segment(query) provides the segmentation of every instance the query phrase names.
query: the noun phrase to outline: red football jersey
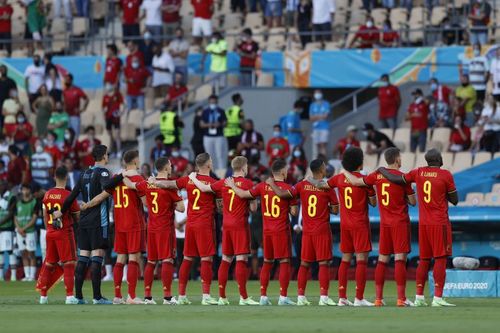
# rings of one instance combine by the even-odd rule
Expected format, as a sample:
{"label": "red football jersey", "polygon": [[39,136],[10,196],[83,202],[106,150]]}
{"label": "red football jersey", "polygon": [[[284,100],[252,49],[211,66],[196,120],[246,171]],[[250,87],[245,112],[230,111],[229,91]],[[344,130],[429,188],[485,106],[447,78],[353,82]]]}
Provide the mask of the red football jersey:
{"label": "red football jersey", "polygon": [[[187,215],[187,226],[194,228],[207,228],[211,229],[214,228],[214,218],[216,207],[215,201],[216,197],[215,194],[200,191],[187,176],[176,179],[177,189],[187,189],[188,206]],[[197,174],[197,179],[205,184],[210,185],[216,182],[216,180],[209,176]]]}
{"label": "red football jersey", "polygon": [[[248,200],[239,198],[231,188],[225,186],[225,180],[223,179],[216,182],[211,185],[212,190],[216,193],[218,197],[222,197],[223,205],[223,228],[226,230],[240,228],[247,228],[248,224],[249,208],[249,204]],[[235,177],[234,179],[235,185],[243,190],[250,190],[253,186],[253,182],[247,178],[241,177]]]}
{"label": "red football jersey", "polygon": [[407,183],[415,182],[417,186],[417,192],[419,211],[419,224],[424,225],[445,225],[449,223],[447,194],[455,192],[456,188],[452,174],[447,170],[442,169],[435,167],[422,167],[415,169],[404,175],[404,177]]}
{"label": "red football jersey", "polygon": [[294,186],[291,191],[292,195],[300,197],[300,201],[302,209],[302,225],[304,234],[321,234],[330,232],[330,206],[334,206],[339,204],[335,191],[333,190],[326,191],[319,189],[306,180],[303,180]]}
{"label": "red football jersey", "polygon": [[[290,230],[290,223],[289,219],[290,207],[298,205],[296,199],[282,199],[278,197],[269,185],[264,182],[258,184],[252,189],[250,190],[250,194],[255,198],[259,196],[261,197],[261,205],[263,217],[263,233],[268,234],[287,232]],[[282,190],[291,190],[293,186],[281,181],[276,181],[276,183]]]}
{"label": "red football jersey", "polygon": [[118,91],[111,94],[113,95],[106,94],[103,96],[102,105],[103,110],[105,110],[105,117],[106,119],[117,118],[119,117],[120,108],[121,106],[124,102],[122,94]]}
{"label": "red football jersey", "polygon": [[[375,186],[378,198],[380,217],[380,224],[383,226],[396,226],[402,224],[407,224],[411,222],[408,215],[408,206],[406,198],[408,196],[414,194],[414,192],[410,184],[403,186],[394,184],[389,181],[378,172],[374,172],[363,178],[365,184],[371,187]],[[388,169],[389,172],[396,175],[404,175],[400,170]]]}
{"label": "red football jersey", "polygon": [[123,63],[121,59],[117,57],[106,58],[105,66],[104,81],[106,83],[115,84],[118,82],[119,76]]}
{"label": "red football jersey", "polygon": [[[375,192],[372,187],[357,187],[350,184],[343,174],[339,174],[328,179],[328,185],[332,188],[337,188],[338,190],[340,200],[340,215],[341,227],[349,229],[355,228],[369,224],[368,211],[368,196],[375,196]],[[359,177],[363,176],[358,172],[353,172],[353,174]]]}
{"label": "red football jersey", "polygon": [[[47,236],[56,237],[72,233],[73,229],[72,227],[73,223],[73,219],[71,214],[80,210],[76,200],[74,200],[70,208],[62,217],[62,229],[55,229],[53,226],[53,219],[51,215],[47,214],[43,217],[47,222]],[[52,209],[61,210],[62,207],[65,200],[70,194],[71,192],[65,189],[57,188],[52,188],[45,193],[42,203],[45,211],[51,210]]]}
{"label": "red football jersey", "polygon": [[[146,181],[141,181],[136,183],[136,187],[140,194],[145,195],[148,208],[148,232],[154,232],[166,230],[174,226],[174,222],[175,204],[180,201],[182,201],[182,199],[175,190],[162,189],[150,184]],[[157,178],[159,180],[165,180],[167,179]]]}
{"label": "red football jersey", "polygon": [[[143,230],[145,225],[144,218],[143,207],[141,199],[141,193],[129,188],[122,182],[112,190],[114,205],[114,216],[115,230],[119,232],[130,232]],[[139,175],[128,177],[133,183],[144,181],[143,177]]]}

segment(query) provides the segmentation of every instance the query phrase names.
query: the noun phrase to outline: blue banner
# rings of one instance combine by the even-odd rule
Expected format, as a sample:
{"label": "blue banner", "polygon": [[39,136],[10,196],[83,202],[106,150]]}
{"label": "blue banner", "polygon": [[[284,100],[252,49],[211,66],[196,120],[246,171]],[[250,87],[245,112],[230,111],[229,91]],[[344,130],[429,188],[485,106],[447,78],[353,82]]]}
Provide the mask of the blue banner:
{"label": "blue banner", "polygon": [[[459,297],[463,298],[470,297],[498,297],[498,280],[500,276],[497,271],[474,271],[452,270],[446,270],[446,280],[443,292],[443,297]],[[432,297],[434,294],[434,281],[432,272],[429,272],[429,292]]]}

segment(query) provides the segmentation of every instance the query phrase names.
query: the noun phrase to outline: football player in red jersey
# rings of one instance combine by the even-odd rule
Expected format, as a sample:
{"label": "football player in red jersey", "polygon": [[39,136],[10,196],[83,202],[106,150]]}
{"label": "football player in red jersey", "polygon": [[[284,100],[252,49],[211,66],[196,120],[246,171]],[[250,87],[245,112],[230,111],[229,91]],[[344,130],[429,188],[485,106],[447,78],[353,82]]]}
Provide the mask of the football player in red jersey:
{"label": "football player in red jersey", "polygon": [[[236,257],[236,264],[235,273],[240,294],[240,298],[239,305],[258,305],[260,304],[248,296],[246,287],[248,275],[248,256],[250,252],[250,230],[248,222],[249,214],[249,207],[252,211],[256,211],[256,202],[239,198],[232,189],[225,185],[224,179],[218,181],[210,185],[206,185],[196,179],[196,173],[191,173],[190,178],[197,187],[203,192],[208,192],[215,193],[218,197],[222,197],[223,207],[222,248],[222,260],[218,270],[219,293],[218,305],[229,305],[226,295],[226,286],[228,278],[229,269],[235,255]],[[231,162],[231,166],[233,170],[233,180],[236,186],[244,190],[250,190],[253,186],[253,182],[245,177],[248,173],[248,163],[246,158],[242,156],[237,156]]]}
{"label": "football player in red jersey", "polygon": [[[212,271],[212,265],[213,257],[216,253],[215,234],[215,222],[216,198],[215,194],[200,191],[186,175],[176,180],[157,180],[153,178],[149,180],[150,183],[161,188],[174,189],[186,189],[188,194],[188,208],[184,247],[184,257],[179,272],[179,293],[178,304],[183,305],[192,303],[186,298],[186,290],[192,263],[195,257],[201,257],[201,266],[200,273],[202,285],[202,305],[217,305],[218,301],[210,296],[210,289],[213,272]],[[212,161],[210,155],[205,152],[196,156],[195,163],[198,171],[196,176],[198,180],[208,185],[215,183],[217,181],[210,176],[212,165]]]}
{"label": "football player in red jersey", "polygon": [[[175,251],[176,245],[174,222],[174,211],[185,212],[184,202],[175,190],[171,190],[161,189],[144,181],[135,183],[125,177],[123,181],[127,187],[134,189],[145,195],[148,209],[147,250],[148,261],[144,271],[145,304],[157,304],[152,297],[151,290],[154,278],[154,272],[157,262],[161,262],[161,277],[163,286],[164,296],[163,305],[174,305],[178,303],[171,293],[171,285],[173,280]],[[168,180],[172,171],[172,166],[168,158],[161,157],[155,161],[155,167],[158,172],[156,180]]]}
{"label": "football player in red jersey", "polygon": [[[372,187],[354,187],[343,174],[338,174],[330,178],[327,182],[323,181],[319,181],[313,178],[307,178],[314,185],[321,188],[329,189],[338,188],[340,207],[340,249],[343,254],[338,273],[339,278],[339,306],[373,306],[373,304],[364,298],[364,293],[366,282],[366,272],[368,255],[372,248],[371,243],[371,234],[368,213],[368,204],[375,206],[376,202],[375,192]],[[359,171],[363,168],[363,153],[361,149],[357,147],[351,147],[346,150],[342,157],[342,164],[343,168],[361,178]],[[356,295],[354,303],[350,302],[347,298],[348,269],[354,253],[356,256]]]}
{"label": "football player in red jersey", "polygon": [[432,306],[455,306],[445,301],[442,297],[446,276],[446,269],[447,257],[452,255],[452,235],[448,212],[448,201],[454,205],[458,204],[458,195],[452,174],[448,170],[440,169],[443,164],[440,152],[435,149],[431,149],[424,155],[428,166],[417,168],[404,175],[395,175],[385,168],[379,168],[379,172],[390,181],[402,185],[415,182],[417,187],[417,195],[419,203],[419,263],[417,269],[415,306],[427,306],[424,296],[424,289],[430,266],[430,260],[434,259],[433,273],[435,282],[435,288]]}
{"label": "football player in red jersey", "polygon": [[[261,292],[260,305],[271,305],[267,293],[267,288],[269,283],[271,270],[275,259],[280,261],[279,277],[280,289],[280,294],[278,305],[295,305],[295,303],[288,298],[287,293],[290,277],[291,237],[289,214],[296,216],[298,212],[296,199],[281,199],[272,189],[268,183],[260,183],[250,190],[244,190],[236,186],[235,182],[233,178],[228,178],[225,183],[241,198],[249,200],[253,200],[260,195],[261,199],[261,205],[263,213],[263,240],[264,262],[261,272],[260,280],[261,284]],[[274,180],[279,187],[285,190],[290,190],[291,186],[285,182],[288,169],[286,161],[282,159],[277,159],[272,164],[271,169]]]}
{"label": "football player in red jersey", "polygon": [[[330,227],[330,213],[338,214],[339,207],[337,196],[335,191],[327,191],[320,189],[313,185],[306,179],[298,183],[289,191],[284,191],[277,187],[272,180],[268,182],[275,192],[282,198],[287,198],[300,197],[302,212],[302,221],[303,230],[301,252],[301,265],[298,274],[298,296],[297,305],[304,306],[311,304],[305,296],[305,292],[309,271],[310,264],[313,262],[319,262],[319,273],[320,295],[319,306],[335,306],[336,304],[328,295],[330,280],[329,264],[332,257],[332,233]],[[326,176],[326,166],[322,159],[316,159],[310,162],[310,169],[314,179],[320,181]]]}
{"label": "football player in red jersey", "polygon": [[[375,279],[376,295],[375,306],[381,306],[385,305],[383,298],[383,290],[385,279],[385,274],[386,266],[389,261],[391,254],[395,254],[395,278],[398,293],[397,306],[404,307],[413,305],[413,303],[406,298],[405,290],[406,286],[406,273],[407,255],[411,250],[411,232],[410,219],[408,213],[408,204],[415,206],[416,202],[415,194],[409,183],[403,186],[393,184],[386,179],[380,172],[376,171],[365,177],[359,178],[346,171],[345,175],[350,182],[356,186],[375,186],[379,203],[380,221],[379,256],[375,272]],[[404,175],[399,169],[401,168],[401,158],[399,148],[392,147],[385,150],[384,157],[388,166],[388,171],[395,175]]]}
{"label": "football player in red jersey", "polygon": [[41,271],[38,285],[37,286],[40,290],[40,304],[48,304],[47,292],[49,288],[54,282],[53,276],[60,261],[63,265],[64,282],[66,291],[66,304],[78,304],[78,300],[73,296],[74,282],[74,275],[76,259],[76,249],[73,228],[74,221],[78,221],[79,215],[79,207],[76,201],[73,202],[69,210],[58,219],[55,219],[46,212],[53,209],[60,210],[63,205],[64,201],[69,195],[70,191],[66,190],[67,177],[68,173],[66,167],[58,167],[55,172],[55,187],[46,192],[42,202],[44,222],[47,230],[46,238],[47,246],[46,258],[44,263],[44,267]]}

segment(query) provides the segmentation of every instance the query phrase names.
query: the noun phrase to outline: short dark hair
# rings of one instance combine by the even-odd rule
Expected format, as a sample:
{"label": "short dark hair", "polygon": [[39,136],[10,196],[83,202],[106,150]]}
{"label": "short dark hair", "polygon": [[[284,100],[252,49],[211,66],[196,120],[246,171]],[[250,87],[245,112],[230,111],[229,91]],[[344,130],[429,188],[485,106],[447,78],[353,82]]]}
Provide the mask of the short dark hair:
{"label": "short dark hair", "polygon": [[297,100],[296,102],[295,100],[293,107],[296,108],[301,108],[303,107],[303,103],[301,101]]}
{"label": "short dark hair", "polygon": [[129,150],[125,152],[123,156],[123,159],[126,164],[128,164],[132,163],[133,160],[139,157],[139,153],[138,150]]}
{"label": "short dark hair", "polygon": [[159,157],[155,162],[155,168],[159,171],[163,171],[168,164],[170,164],[170,160],[166,157]]}
{"label": "short dark hair", "polygon": [[242,32],[247,35],[252,36],[252,30],[249,28],[244,28]]}
{"label": "short dark hair", "polygon": [[350,147],[343,153],[342,160],[342,165],[344,169],[350,172],[357,171],[363,163],[363,152],[360,148],[356,147]]}
{"label": "short dark hair", "polygon": [[273,174],[279,173],[281,171],[287,166],[287,162],[283,159],[279,158],[274,161],[271,166],[271,170]]}
{"label": "short dark hair", "polygon": [[281,131],[282,129],[280,124],[276,124],[272,126],[274,127],[272,128],[279,128]]}
{"label": "short dark hair", "polygon": [[154,139],[156,141],[160,140],[160,141],[164,142],[165,138],[163,134],[161,134],[157,135]]}
{"label": "short dark hair", "polygon": [[209,100],[212,99],[218,100],[218,96],[214,94],[213,94],[209,96]]}
{"label": "short dark hair", "polygon": [[30,190],[30,192],[33,192],[32,188],[31,183],[22,183],[21,186],[21,188],[25,188]]}
{"label": "short dark hair", "polygon": [[15,145],[10,145],[8,148],[9,153],[14,154],[14,155],[18,156],[20,155],[20,151],[18,147]]}
{"label": "short dark hair", "polygon": [[69,78],[72,82],[74,78],[72,74],[70,73],[69,73],[65,76],[68,78]]}
{"label": "short dark hair", "polygon": [[59,166],[55,171],[55,177],[56,179],[64,181],[67,178],[68,172],[67,168],[63,166]]}
{"label": "short dark hair", "polygon": [[311,161],[309,166],[311,170],[311,172],[315,174],[319,172],[324,164],[324,161],[321,159],[318,158]]}
{"label": "short dark hair", "polygon": [[385,150],[384,155],[385,160],[388,165],[395,163],[396,159],[396,158],[400,156],[400,150],[396,147],[390,147]]}
{"label": "short dark hair", "polygon": [[47,135],[50,135],[57,139],[57,134],[53,131],[49,131],[48,130]]}
{"label": "short dark hair", "polygon": [[113,44],[108,44],[107,47],[109,49],[115,54],[119,53],[118,52],[118,50],[116,44],[112,43]]}
{"label": "short dark hair", "polygon": [[441,166],[442,164],[442,156],[440,152],[436,149],[432,148],[434,149],[430,149],[425,155],[425,159],[429,167],[430,166]]}
{"label": "short dark hair", "polygon": [[231,98],[232,98],[233,103],[235,103],[241,99],[242,99],[241,95],[240,93],[237,93],[233,94]]}
{"label": "short dark hair", "polygon": [[94,131],[95,133],[95,127],[92,125],[90,125],[86,127],[84,132],[86,133],[90,130]]}
{"label": "short dark hair", "polygon": [[92,151],[92,156],[96,162],[101,161],[104,159],[107,153],[107,146],[101,144],[95,146]]}
{"label": "short dark hair", "polygon": [[202,153],[198,155],[197,155],[195,159],[195,163],[198,168],[205,166],[206,164],[210,159],[211,158],[209,154],[207,153]]}

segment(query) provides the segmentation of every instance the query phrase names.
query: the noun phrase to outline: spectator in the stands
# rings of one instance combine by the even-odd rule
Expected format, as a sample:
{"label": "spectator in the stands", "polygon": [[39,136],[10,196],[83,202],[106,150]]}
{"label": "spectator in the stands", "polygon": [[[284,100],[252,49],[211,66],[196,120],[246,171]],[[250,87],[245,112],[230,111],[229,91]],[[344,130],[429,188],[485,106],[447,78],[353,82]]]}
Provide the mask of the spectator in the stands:
{"label": "spectator in the stands", "polygon": [[495,101],[500,102],[500,48],[497,48],[495,53],[495,57],[491,60],[490,67],[490,73],[489,78],[492,88],[492,93],[495,100]]}
{"label": "spectator in the stands", "polygon": [[63,161],[62,160],[63,155],[58,145],[57,144],[57,135],[53,131],[49,131],[47,134],[45,141],[44,151],[50,154],[52,157],[55,166],[56,165],[57,165],[59,161]]}
{"label": "spectator in the stands", "polygon": [[6,50],[9,57],[10,57],[12,50],[11,38],[12,38],[11,32],[12,32],[11,18],[13,13],[13,9],[11,5],[7,3],[7,0],[0,0],[0,40],[5,40],[0,42],[0,50]]}
{"label": "spectator in the stands", "polygon": [[140,174],[143,178],[147,179],[152,176],[152,172],[151,167],[148,163],[143,163],[141,166],[140,170]]}
{"label": "spectator in the stands", "polygon": [[408,111],[405,119],[411,121],[410,146],[410,151],[415,152],[418,146],[420,152],[425,152],[427,136],[428,122],[429,108],[426,101],[425,101],[423,93],[421,89],[415,89],[412,93],[414,100],[409,106]]}
{"label": "spectator in the stands", "polygon": [[[457,96],[456,96],[452,99],[451,106],[451,117],[447,120],[449,120],[448,125],[451,125],[451,121],[453,120],[455,116],[459,115],[462,119],[466,120],[466,114],[465,107],[462,102],[462,98]],[[480,115],[480,114],[482,110],[482,105],[483,104],[479,105],[479,112],[477,112],[479,116],[475,116],[475,121],[480,118]],[[476,113],[476,112],[475,110],[474,113]]]}
{"label": "spectator in the stands", "polygon": [[40,138],[46,136],[48,123],[55,105],[54,99],[50,96],[46,85],[45,84],[40,87],[39,91],[39,95],[33,103],[32,108],[36,114],[36,126],[37,134]]}
{"label": "spectator in the stands", "polygon": [[81,120],[80,116],[86,109],[89,103],[89,99],[81,88],[73,84],[73,74],[67,74],[65,78],[65,89],[63,90],[64,104],[66,113],[69,115],[69,126],[75,131],[77,138],[80,133]]}
{"label": "spectator in the stands", "polygon": [[232,99],[233,105],[225,111],[227,121],[226,125],[224,129],[224,135],[227,139],[228,146],[228,150],[236,150],[240,141],[241,137],[243,121],[245,116],[242,107],[244,101],[241,94],[237,93],[232,95]]}
{"label": "spectator in the stands", "polygon": [[[53,0],[52,5],[53,10],[54,18],[60,18],[64,16],[66,20],[68,27],[69,27],[72,21],[72,11],[71,0]],[[79,0],[74,1],[78,3]],[[63,10],[63,13],[60,11]]]}
{"label": "spectator in the stands", "polygon": [[469,127],[465,125],[463,120],[460,116],[456,116],[454,121],[454,125],[452,131],[450,135],[450,140],[449,151],[453,152],[457,152],[464,151],[469,149],[471,145],[471,132]]}
{"label": "spectator in the stands", "polygon": [[437,101],[445,104],[450,107],[450,98],[453,93],[451,89],[447,86],[443,84],[440,83],[437,78],[431,78],[430,83],[430,88],[433,98]]}
{"label": "spectator in the stands", "polygon": [[182,0],[162,0],[162,15],[163,29],[163,34],[167,36],[168,39],[171,39],[174,34],[176,28],[180,25],[181,21],[180,11],[182,4]]}
{"label": "spectator in the stands", "polygon": [[29,147],[30,141],[33,135],[33,126],[29,122],[24,112],[19,110],[16,116],[16,126],[12,138],[14,143],[24,154],[28,154]]}
{"label": "spectator in the stands", "polygon": [[[56,143],[63,143],[64,139],[64,134],[67,128],[69,128],[70,119],[67,113],[63,111],[62,102],[55,102],[54,109],[50,116],[47,128],[49,131],[53,131],[56,135]],[[75,133],[77,132],[72,128]]]}
{"label": "spectator in the stands", "polygon": [[38,98],[38,91],[40,87],[44,82],[45,78],[45,68],[43,64],[39,55],[33,55],[33,64],[28,65],[28,66],[25,70],[24,74],[25,80],[25,88],[28,93],[28,97],[30,104],[34,101],[37,96]]}
{"label": "spectator in the stands", "polygon": [[289,143],[289,147],[291,151],[295,146],[302,145],[304,137],[302,133],[300,115],[303,111],[303,103],[297,100],[294,104],[294,108],[291,110],[284,116],[280,118],[280,123],[282,130],[284,134]]}
{"label": "spectator in the stands", "polygon": [[127,84],[126,95],[126,107],[128,112],[133,109],[137,109],[141,111],[145,111],[145,98],[146,88],[150,79],[150,73],[143,64],[142,66],[139,57],[132,57],[131,65],[126,67],[124,71],[125,80]]}
{"label": "spectator in the stands", "polygon": [[257,12],[257,5],[259,5],[260,9],[261,13],[262,12],[265,10],[266,4],[266,0],[249,0],[250,13],[251,12]]}
{"label": "spectator in the stands", "polygon": [[354,44],[355,46],[358,41],[357,48],[364,49],[370,49],[379,44],[380,40],[380,32],[376,26],[375,27],[374,21],[372,17],[368,16],[365,24],[360,26],[354,37],[350,43],[349,48],[353,48]]}
{"label": "spectator in the stands", "polygon": [[62,101],[63,91],[63,85],[60,77],[56,67],[52,67],[48,72],[48,76],[45,80],[46,89],[48,90],[48,94],[52,97],[54,101]]}
{"label": "spectator in the stands", "polygon": [[382,7],[386,8],[387,9],[391,9],[395,7],[395,2],[397,1],[393,0],[382,0]]}
{"label": "spectator in the stands", "polygon": [[18,92],[16,88],[11,88],[9,94],[9,98],[4,101],[2,106],[3,126],[3,131],[6,136],[12,136],[16,123],[16,114],[24,109],[19,99]]}
{"label": "spectator in the stands", "polygon": [[391,84],[388,74],[383,74],[380,79],[381,84],[378,90],[379,112],[379,117],[380,123],[382,128],[391,128],[396,129],[398,124],[397,125],[397,121],[398,111],[401,105],[401,99],[399,90],[397,86]]}
{"label": "spectator in the stands", "polygon": [[95,137],[95,126],[88,126],[85,130],[86,137],[82,140],[78,142],[77,147],[80,163],[82,170],[86,170],[89,167],[93,166],[95,161],[92,156],[92,151],[94,147],[101,144],[101,141]]}
{"label": "spectator in the stands", "polygon": [[71,162],[72,162],[72,166],[78,168],[79,164],[79,161],[77,148],[77,139],[74,132],[72,128],[67,128],[65,132],[64,133],[64,141],[61,150],[64,159],[70,158]]}
{"label": "spectator in the stands", "polygon": [[455,106],[459,107],[460,98],[454,98],[452,101],[452,107],[450,108],[445,102],[439,101],[433,96],[428,96],[429,110],[429,128],[445,127],[449,126],[452,119],[450,110]]}
{"label": "spectator in the stands", "polygon": [[154,165],[154,163],[158,158],[163,157],[170,155],[169,152],[165,146],[164,142],[165,138],[161,133],[154,138],[155,146],[151,149],[150,156],[150,161],[151,165]]}
{"label": "spectator in the stands", "polygon": [[172,165],[172,178],[178,178],[182,176],[188,166],[189,162],[186,158],[182,156],[180,152],[178,147],[172,147],[170,161]]}
{"label": "spectator in the stands", "polygon": [[75,0],[77,14],[78,15],[76,16],[89,18],[90,6],[90,0]]}
{"label": "spectator in the stands", "polygon": [[143,0],[140,7],[141,13],[141,21],[144,20],[146,30],[150,32],[154,41],[159,43],[163,34],[162,9],[162,0]]}
{"label": "spectator in the stands", "polygon": [[236,51],[240,57],[240,85],[245,86],[252,86],[252,73],[254,72],[257,58],[259,54],[259,44],[252,39],[252,30],[249,28],[245,28],[242,32],[240,41],[236,47]]}
{"label": "spectator in the stands", "polygon": [[369,123],[365,123],[363,129],[363,133],[366,137],[368,143],[366,151],[367,154],[381,154],[385,149],[396,146],[394,144],[388,136],[381,132],[376,130],[373,124]]}
{"label": "spectator in the stands", "polygon": [[140,35],[140,21],[139,17],[140,7],[143,0],[120,0],[120,3],[122,11],[122,28],[123,42],[126,43],[132,38],[136,37]]}
{"label": "spectator in the stands", "polygon": [[194,38],[194,44],[201,45],[203,38],[209,38],[212,34],[212,24],[211,19],[214,12],[214,0],[191,0],[191,3],[194,9],[194,16],[192,20],[192,35]]}
{"label": "spectator in the stands", "polygon": [[460,97],[462,100],[461,104],[464,106],[466,113],[466,117],[465,121],[468,126],[474,126],[474,120],[473,107],[477,99],[476,92],[474,88],[470,83],[468,74],[460,76],[461,86],[457,87],[455,91],[455,96]]}
{"label": "spectator in the stands", "polygon": [[306,45],[312,41],[311,31],[312,23],[312,6],[309,0],[300,0],[297,10],[297,29],[300,35],[300,39],[301,43],[303,49],[305,49]]}
{"label": "spectator in the stands", "polygon": [[119,83],[120,77],[122,70],[123,66],[123,62],[118,55],[118,50],[116,44],[107,44],[107,56],[105,61],[104,84],[110,84],[115,85]]}
{"label": "spectator in the stands", "polygon": [[308,162],[306,157],[305,152],[302,146],[298,146],[293,149],[289,165],[288,174],[288,181],[295,183],[303,179],[306,173],[308,166]]}
{"label": "spectator in the stands", "polygon": [[177,107],[179,102],[180,102],[183,109],[185,109],[187,105],[188,99],[187,93],[188,91],[182,72],[175,72],[174,76],[174,80],[173,84],[169,87],[167,96],[166,97],[166,102],[173,103],[171,107]]}
{"label": "spectator in the stands", "polygon": [[6,100],[10,98],[10,94],[11,90],[17,90],[17,86],[14,80],[8,77],[7,73],[8,73],[6,65],[0,65],[0,129],[3,129],[4,120],[3,109],[3,105]]}
{"label": "spectator in the stands", "polygon": [[362,0],[363,6],[363,7],[367,12],[371,12],[371,10],[375,8],[376,4],[376,1],[374,0]]}
{"label": "spectator in the stands", "polygon": [[499,107],[497,102],[490,98],[489,103],[485,103],[481,116],[480,124],[484,124],[484,132],[481,141],[481,145],[483,149],[489,152],[494,153],[500,151],[500,112]]}
{"label": "spectator in the stands", "polygon": [[124,109],[124,100],[122,95],[120,91],[116,85],[110,84],[106,84],[106,93],[103,97],[102,102],[102,108],[104,115],[106,125],[106,129],[111,140],[111,146],[108,152],[114,152],[116,156],[120,156],[118,155],[121,154],[121,137],[120,130],[121,126],[120,119],[123,113]]}
{"label": "spectator in the stands", "polygon": [[288,27],[294,27],[297,17],[297,11],[300,0],[288,0],[286,1],[285,14],[285,25]]}
{"label": "spectator in the stands", "polygon": [[255,161],[256,160],[260,162],[260,155],[262,150],[263,152],[265,147],[264,140],[262,134],[255,130],[253,120],[248,119],[244,121],[243,130],[240,141],[237,148],[238,152],[249,160]]}
{"label": "spectator in the stands", "polygon": [[[47,26],[46,11],[43,9],[44,5],[42,0],[23,0],[18,2],[25,8],[26,18],[26,26],[24,38],[26,40],[30,43],[27,44],[28,54],[33,54],[34,46],[39,49],[42,49],[42,30]],[[34,41],[35,45],[32,45]]]}
{"label": "spectator in the stands", "polygon": [[155,97],[159,97],[164,96],[167,94],[169,88],[173,83],[173,75],[175,68],[175,66],[172,58],[168,51],[164,51],[160,45],[156,44],[153,48],[153,52],[154,54],[152,62],[152,67],[153,71],[152,78],[152,86],[154,89]]}
{"label": "spectator in the stands", "polygon": [[267,0],[264,15],[266,19],[267,25],[269,29],[273,27],[280,27],[282,24],[281,20],[283,15],[283,11],[282,4],[281,0]]}
{"label": "spectator in the stands", "polygon": [[125,68],[130,67],[132,64],[132,59],[135,58],[139,61],[141,66],[144,66],[145,62],[145,58],[143,53],[139,48],[139,42],[136,40],[132,40],[127,43],[127,47],[129,52],[125,60]]}
{"label": "spectator in the stands", "polygon": [[334,149],[333,155],[337,157],[338,159],[342,159],[343,154],[348,148],[353,147],[360,147],[360,143],[356,137],[357,133],[357,127],[354,125],[349,125],[346,129],[346,137],[340,139],[337,143]]}
{"label": "spectator in the stands", "polygon": [[71,190],[75,187],[79,180],[81,173],[76,167],[72,159],[65,157],[63,160],[63,164],[66,168],[68,172],[68,180],[67,185]]}
{"label": "spectator in the stands", "polygon": [[154,47],[158,46],[157,45],[157,42],[153,39],[153,35],[148,31],[146,31],[143,36],[142,40],[139,44],[139,49],[142,54],[143,54],[144,60],[144,64],[151,73],[152,71],[152,62],[154,55]]}
{"label": "spectator in the stands", "polygon": [[246,13],[246,0],[231,0],[230,5],[231,10],[233,13],[237,12]]}
{"label": "spectator in the stands", "polygon": [[51,69],[57,69],[56,65],[52,62],[52,57],[53,57],[52,53],[45,53],[42,59],[43,65],[45,69],[45,77],[48,77]]}
{"label": "spectator in the stands", "polygon": [[274,160],[279,159],[287,159],[290,153],[289,143],[287,139],[283,137],[281,127],[278,123],[273,126],[273,137],[267,142],[266,149],[266,153],[268,157],[270,167],[274,161]]}
{"label": "spectator in the stands", "polygon": [[390,20],[386,19],[383,24],[383,28],[382,28],[380,44],[383,46],[388,47],[395,47],[399,46],[400,42],[400,36],[398,32],[392,28],[392,24]]}
{"label": "spectator in the stands", "polygon": [[310,120],[313,124],[312,139],[314,146],[316,144],[317,154],[327,155],[327,144],[329,140],[330,129],[330,125],[328,120],[327,120],[331,112],[331,106],[328,101],[324,100],[323,95],[321,90],[317,89],[314,92],[314,101],[310,105],[309,114]]}
{"label": "spectator in the stands", "polygon": [[447,17],[444,17],[439,27],[442,29],[442,38],[444,45],[455,45],[459,44],[463,41],[464,37],[464,29],[461,23],[460,18],[456,15],[451,14],[453,13],[448,13]]}
{"label": "spectator in the stands", "polygon": [[180,148],[182,141],[182,129],[184,126],[184,124],[179,116],[176,111],[176,108],[166,103],[160,115],[160,129],[161,133],[164,137],[164,141],[166,148],[170,150],[174,147]]}
{"label": "spectator in the stands", "polygon": [[171,40],[168,47],[171,55],[173,59],[175,66],[175,71],[181,73],[186,83],[188,77],[187,56],[188,58],[190,44],[184,37],[184,32],[181,27],[177,27],[175,31],[175,39]]}
{"label": "spectator in the stands", "polygon": [[[222,36],[221,32],[214,32],[212,36],[211,42],[206,46],[203,56],[201,64],[204,65],[204,61],[206,54],[211,54],[210,67],[210,71],[211,75],[215,75],[220,74],[227,71],[227,43]],[[225,77],[221,77],[219,82],[223,86],[225,85],[224,78]]]}
{"label": "spectator in the stands", "polygon": [[7,167],[7,180],[9,184],[9,188],[16,187],[24,183],[27,183],[29,177],[28,172],[29,167],[21,151],[14,145],[10,145],[8,148],[8,152],[9,160]]}
{"label": "spectator in the stands", "polygon": [[486,57],[481,55],[481,45],[476,43],[473,47],[473,58],[467,61],[467,73],[469,77],[471,84],[476,92],[477,100],[484,101],[485,97],[486,89],[486,84],[489,78],[489,61]]}
{"label": "spectator in the stands", "polygon": [[227,143],[226,139],[223,135],[223,128],[225,127],[227,120],[224,110],[218,106],[218,97],[214,95],[209,96],[209,104],[208,108],[204,109],[201,117],[200,126],[203,130],[203,141],[204,149],[212,158],[214,170],[221,170],[226,168],[227,150]]}
{"label": "spectator in the stands", "polygon": [[485,0],[473,0],[468,18],[471,22],[470,33],[470,41],[473,45],[478,43],[484,45],[488,43],[488,26],[490,22],[490,17],[492,9],[490,4]]}
{"label": "spectator in the stands", "polygon": [[193,122],[193,135],[190,142],[193,152],[195,157],[196,156],[204,152],[205,152],[204,143],[204,132],[205,130],[201,127],[201,123],[203,114],[203,107],[198,107],[195,112]]}
{"label": "spectator in the stands", "polygon": [[46,190],[53,186],[53,178],[54,165],[52,156],[48,152],[44,151],[43,142],[39,139],[37,139],[34,145],[35,149],[35,153],[31,157],[31,172],[34,183],[35,182],[44,189]]}
{"label": "spectator in the stands", "polygon": [[336,8],[335,4],[335,0],[312,0],[312,23],[316,41],[330,41],[332,36],[331,37],[332,29],[332,25],[334,18]]}

